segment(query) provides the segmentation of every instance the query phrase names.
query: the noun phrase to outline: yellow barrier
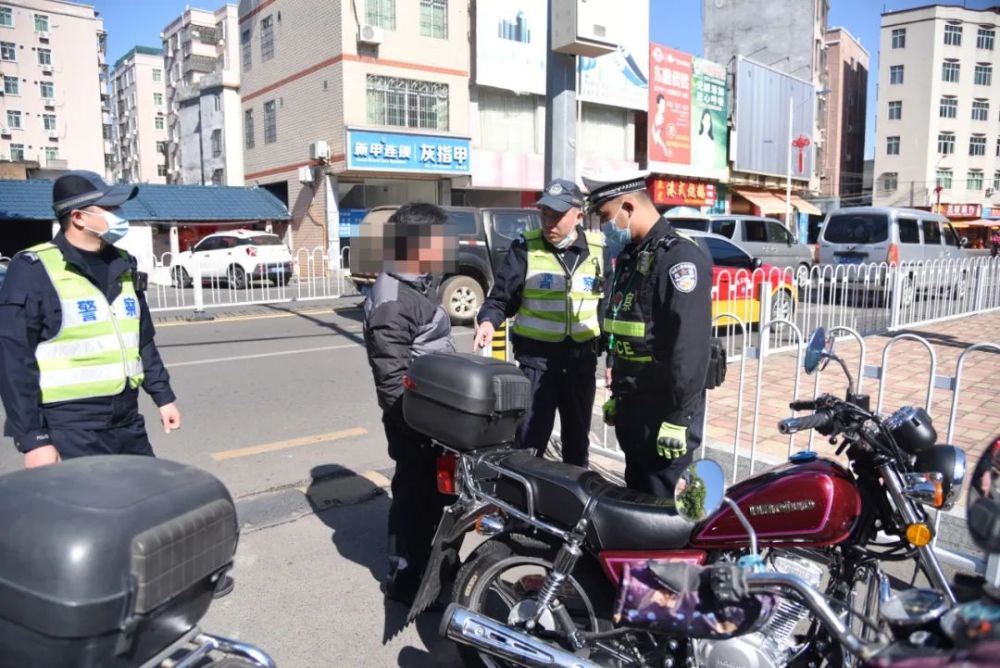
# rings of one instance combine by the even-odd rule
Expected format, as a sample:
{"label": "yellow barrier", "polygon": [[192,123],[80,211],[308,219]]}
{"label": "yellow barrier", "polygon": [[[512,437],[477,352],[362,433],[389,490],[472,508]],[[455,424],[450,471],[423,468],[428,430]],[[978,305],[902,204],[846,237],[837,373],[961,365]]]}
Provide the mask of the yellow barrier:
{"label": "yellow barrier", "polygon": [[505,320],[495,331],[493,337],[491,346],[493,358],[504,361],[508,361],[507,356],[507,323]]}

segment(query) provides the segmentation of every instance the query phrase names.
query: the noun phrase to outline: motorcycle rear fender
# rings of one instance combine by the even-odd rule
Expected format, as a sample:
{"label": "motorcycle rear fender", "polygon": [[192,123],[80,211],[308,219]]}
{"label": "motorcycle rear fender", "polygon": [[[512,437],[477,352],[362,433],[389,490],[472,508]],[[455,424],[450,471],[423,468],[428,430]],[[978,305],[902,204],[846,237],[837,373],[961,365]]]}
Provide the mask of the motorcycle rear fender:
{"label": "motorcycle rear fender", "polygon": [[445,509],[433,539],[431,553],[419,588],[407,618],[407,625],[411,622],[432,604],[436,601],[442,590],[446,579],[451,575],[446,567],[453,559],[457,559],[458,553],[465,535],[474,528],[476,520],[487,509],[487,504],[479,503],[464,503],[460,501]]}

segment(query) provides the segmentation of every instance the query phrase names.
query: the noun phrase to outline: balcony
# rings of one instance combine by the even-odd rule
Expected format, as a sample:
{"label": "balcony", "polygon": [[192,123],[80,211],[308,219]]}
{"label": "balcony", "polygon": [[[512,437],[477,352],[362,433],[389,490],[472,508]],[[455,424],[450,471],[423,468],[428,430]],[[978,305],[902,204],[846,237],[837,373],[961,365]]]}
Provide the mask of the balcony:
{"label": "balcony", "polygon": [[196,72],[205,74],[213,72],[216,68],[218,63],[217,57],[198,55],[186,55],[183,70],[184,74],[191,72]]}

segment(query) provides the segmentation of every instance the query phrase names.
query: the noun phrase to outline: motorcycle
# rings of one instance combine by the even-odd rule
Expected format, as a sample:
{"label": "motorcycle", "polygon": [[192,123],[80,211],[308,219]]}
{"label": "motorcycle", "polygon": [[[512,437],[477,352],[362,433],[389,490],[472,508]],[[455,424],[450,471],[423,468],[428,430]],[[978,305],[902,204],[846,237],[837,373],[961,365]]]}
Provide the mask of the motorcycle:
{"label": "motorcycle", "polygon": [[[411,426],[432,438],[446,453],[438,461],[438,489],[457,498],[444,512],[434,539],[431,558],[410,614],[411,620],[437,599],[445,582],[454,577],[451,601],[520,632],[517,638],[487,632],[488,647],[473,641],[460,649],[470,665],[551,665],[553,648],[604,666],[676,665],[689,658],[706,665],[712,645],[691,646],[682,638],[614,626],[612,609],[624,570],[650,561],[682,561],[699,565],[735,562],[752,547],[737,513],[729,506],[688,519],[678,515],[672,500],[637,493],[614,484],[594,472],[512,450],[500,436],[512,437],[518,409],[526,408],[527,392],[515,383],[511,365],[483,378],[484,359],[460,355],[428,355],[414,361],[404,383],[404,413]],[[850,373],[820,328],[813,334],[803,361],[807,373],[814,373],[822,363],[838,362],[850,381],[846,401],[828,394],[789,404],[794,411],[811,410],[813,414],[781,421],[782,434],[813,428],[841,445],[837,454],[846,453],[850,469],[810,451],[791,456],[790,461],[738,483],[726,492],[749,519],[770,572],[799,576],[836,600],[853,604],[860,598],[868,616],[877,605],[879,560],[915,560],[950,606],[956,600],[931,546],[933,527],[925,507],[950,508],[966,475],[964,453],[954,446],[938,445],[930,417],[922,409],[906,407],[886,419],[870,412],[867,397],[856,393]],[[754,659],[759,666],[845,662],[829,653],[838,647],[802,604],[782,600],[779,612],[764,627],[739,639],[739,661]],[[472,531],[486,538],[455,574],[451,567],[464,537]],[[468,420],[483,406],[493,406],[477,424]]]}
{"label": "motorcycle", "polygon": [[198,627],[232,564],[239,533],[234,502],[221,481],[199,469],[152,457],[111,455],[80,458],[0,476],[0,608],[0,663],[1,667],[90,668],[209,668],[274,668],[275,663],[265,652],[249,644],[205,633]]}
{"label": "motorcycle", "polygon": [[[697,650],[703,645],[710,647],[707,661],[688,665],[757,666],[758,662],[745,660],[740,637],[770,625],[787,601],[805,607],[842,651],[867,668],[942,668],[959,665],[970,668],[1000,665],[1000,590],[994,583],[981,589],[981,599],[950,608],[944,594],[930,589],[909,589],[893,594],[885,577],[880,578],[878,622],[856,612],[796,575],[770,571],[757,550],[758,538],[753,526],[738,504],[724,494],[721,467],[708,459],[692,464],[678,485],[677,496],[681,514],[693,519],[726,503],[744,527],[752,552],[737,563],[703,567],[676,561],[650,560],[634,569],[626,568],[615,613],[618,623],[632,628],[687,637]],[[978,546],[993,558],[1000,554],[1000,437],[983,454],[973,476],[967,504],[969,530]],[[496,641],[497,637],[529,647],[538,647],[538,638],[454,603],[445,614],[441,629],[444,636],[501,657]],[[523,666],[546,665],[598,668],[605,664],[550,646],[543,661],[514,662]],[[857,634],[845,620],[857,618],[868,633]]]}

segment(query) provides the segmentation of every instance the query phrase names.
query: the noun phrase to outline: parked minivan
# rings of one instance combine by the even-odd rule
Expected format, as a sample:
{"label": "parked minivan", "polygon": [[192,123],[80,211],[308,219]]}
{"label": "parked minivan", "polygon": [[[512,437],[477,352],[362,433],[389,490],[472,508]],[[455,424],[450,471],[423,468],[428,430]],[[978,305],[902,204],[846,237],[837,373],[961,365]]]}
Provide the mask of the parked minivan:
{"label": "parked minivan", "polygon": [[714,214],[702,217],[691,216],[667,218],[677,228],[718,234],[729,239],[750,255],[772,266],[784,269],[808,271],[813,262],[812,254],[808,246],[796,242],[793,236],[781,222],[773,219],[747,215],[727,214]]}
{"label": "parked minivan", "polygon": [[957,259],[965,256],[964,247],[968,241],[958,236],[948,218],[942,215],[920,210],[899,208],[857,207],[836,209],[827,215],[819,237],[819,259],[821,265],[851,265],[886,262],[890,264],[943,259]]}
{"label": "parked minivan", "polygon": [[[510,244],[528,230],[541,227],[540,211],[536,209],[447,207],[442,207],[448,215],[449,223],[455,228],[458,235],[458,268],[452,273],[440,277],[440,299],[453,324],[471,324],[485,297],[494,282],[494,277],[509,250]],[[372,236],[372,227],[383,225],[398,207],[387,206],[371,209],[359,225],[358,236]],[[375,281],[375,273],[362,271],[362,259],[353,251],[350,255],[351,279],[362,294]]]}

